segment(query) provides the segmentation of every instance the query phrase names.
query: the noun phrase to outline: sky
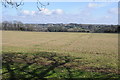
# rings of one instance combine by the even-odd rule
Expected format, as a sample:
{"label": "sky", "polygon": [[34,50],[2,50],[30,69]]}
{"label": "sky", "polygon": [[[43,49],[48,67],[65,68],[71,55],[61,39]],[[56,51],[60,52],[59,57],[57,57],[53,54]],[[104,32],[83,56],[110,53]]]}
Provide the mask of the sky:
{"label": "sky", "polygon": [[[49,2],[49,5],[45,8],[41,8],[41,11],[38,10],[36,6],[36,2],[24,2],[24,5],[19,7],[17,10],[14,8],[9,7],[7,8],[2,7],[2,21],[13,21],[15,20],[20,21],[24,23],[37,23],[41,24],[50,23],[63,23],[65,24],[70,23],[87,24],[118,24],[118,2]],[[46,2],[42,2],[43,4],[47,4]]]}

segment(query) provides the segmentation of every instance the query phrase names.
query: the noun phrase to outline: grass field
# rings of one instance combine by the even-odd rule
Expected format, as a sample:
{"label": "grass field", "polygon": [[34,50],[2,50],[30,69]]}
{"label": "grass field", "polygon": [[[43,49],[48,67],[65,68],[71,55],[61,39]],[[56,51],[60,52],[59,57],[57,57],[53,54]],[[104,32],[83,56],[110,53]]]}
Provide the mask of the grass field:
{"label": "grass field", "polygon": [[[88,73],[91,72],[106,73],[111,74],[111,73],[115,74],[117,73],[118,63],[118,34],[114,34],[96,33],[82,33],[64,32],[31,32],[13,31],[3,31],[2,34],[2,41],[3,39],[2,50],[3,54],[8,53],[32,53],[32,54],[41,52],[50,53],[56,53],[57,55],[68,56],[78,59],[75,61],[78,61],[76,69],[88,71]],[[70,63],[75,65],[76,63]],[[79,74],[77,77],[79,78]],[[90,77],[89,75],[88,77]]]}

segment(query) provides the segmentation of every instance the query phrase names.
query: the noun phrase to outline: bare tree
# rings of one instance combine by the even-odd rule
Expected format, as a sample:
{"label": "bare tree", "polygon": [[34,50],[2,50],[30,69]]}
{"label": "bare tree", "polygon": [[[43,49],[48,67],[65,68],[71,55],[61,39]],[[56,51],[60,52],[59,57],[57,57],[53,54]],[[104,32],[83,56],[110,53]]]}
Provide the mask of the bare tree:
{"label": "bare tree", "polygon": [[41,0],[37,0],[37,7],[40,12],[42,10],[40,9],[45,9],[47,5],[48,7],[49,3],[45,4],[43,4],[39,1]]}
{"label": "bare tree", "polygon": [[23,0],[19,1],[21,2],[16,2],[12,0],[2,0],[2,5],[5,7],[9,7],[16,8],[16,9],[20,6],[24,5]]}
{"label": "bare tree", "polygon": [[[18,9],[20,6],[24,5],[24,4],[23,0],[19,1],[21,2],[16,2],[13,0],[2,0],[2,4],[5,8],[10,7]],[[48,2],[45,4],[44,4],[39,0],[37,0],[36,4],[37,2],[37,5],[36,6],[39,11],[41,11],[41,10],[46,8],[47,5],[48,7],[49,3]]]}

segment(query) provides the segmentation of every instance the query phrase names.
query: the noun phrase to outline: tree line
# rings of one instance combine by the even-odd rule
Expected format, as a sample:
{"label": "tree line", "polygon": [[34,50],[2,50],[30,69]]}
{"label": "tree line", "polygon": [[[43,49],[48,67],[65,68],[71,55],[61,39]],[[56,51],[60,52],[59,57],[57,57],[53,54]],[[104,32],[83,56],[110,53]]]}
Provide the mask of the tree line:
{"label": "tree line", "polygon": [[65,24],[61,23],[57,24],[50,23],[46,24],[32,24],[28,23],[30,24],[25,23],[25,24],[19,21],[11,21],[13,22],[8,21],[4,21],[1,23],[0,30],[6,30],[21,31],[29,31],[44,32],[80,32],[95,33],[118,33],[120,28],[120,26],[118,25],[108,25],[92,24],[79,24],[73,23]]}

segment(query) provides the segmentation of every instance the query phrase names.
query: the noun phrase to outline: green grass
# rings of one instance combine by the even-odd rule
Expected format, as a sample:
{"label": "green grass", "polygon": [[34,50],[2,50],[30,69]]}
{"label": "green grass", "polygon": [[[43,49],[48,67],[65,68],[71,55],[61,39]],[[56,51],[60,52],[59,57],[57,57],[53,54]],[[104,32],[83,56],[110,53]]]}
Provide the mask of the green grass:
{"label": "green grass", "polygon": [[[90,77],[100,77],[100,76],[105,78],[108,74],[113,76],[113,74],[117,74],[118,62],[118,34],[112,34],[94,33],[81,33],[63,32],[31,32],[13,31],[3,31],[2,33],[3,39],[2,37],[3,42],[3,46],[2,50],[3,54],[6,53],[20,53],[24,55],[26,53],[28,53],[30,56],[31,52],[33,55],[37,53],[41,53],[45,55],[47,53],[55,53],[60,56],[60,55],[67,56],[69,55],[71,58],[75,58],[75,61],[69,62],[71,63],[66,65],[72,65],[74,68],[73,73],[74,71],[76,72],[72,74],[73,78],[75,78],[75,76],[79,78],[84,78],[84,76],[89,78]],[[56,75],[60,72],[55,72],[55,73],[51,75],[46,77],[47,78],[58,77],[58,75]],[[64,73],[60,73],[63,77],[66,72],[66,69]],[[81,72],[82,70],[83,72],[83,76],[82,74],[78,76]],[[58,68],[57,71],[62,70],[60,69],[62,68]],[[107,74],[105,75],[102,74],[102,73]],[[50,62],[48,61],[48,63],[52,63]],[[63,71],[65,68],[62,69]],[[47,64],[46,61],[45,63]],[[99,76],[96,75],[101,75]],[[43,59],[42,57],[41,59]],[[17,64],[16,62],[15,64]],[[21,64],[23,64],[22,62]],[[70,70],[72,70],[71,68]],[[78,66],[75,66],[76,65]],[[76,75],[73,75],[74,74]]]}
{"label": "green grass", "polygon": [[33,80],[37,79],[54,78],[62,79],[67,78],[118,78],[118,75],[114,73],[110,73],[104,72],[106,73],[95,72],[87,71],[79,69],[80,63],[75,60],[81,59],[82,58],[77,58],[69,56],[59,55],[56,53],[40,52],[38,53],[3,53],[3,79],[19,79],[23,80],[24,79],[33,79]]}

